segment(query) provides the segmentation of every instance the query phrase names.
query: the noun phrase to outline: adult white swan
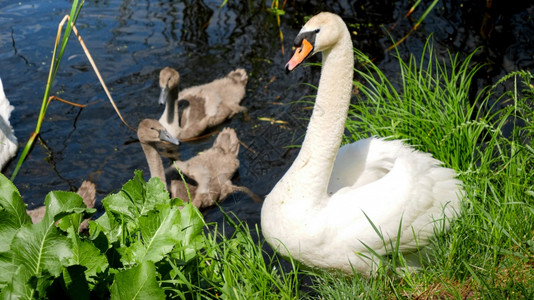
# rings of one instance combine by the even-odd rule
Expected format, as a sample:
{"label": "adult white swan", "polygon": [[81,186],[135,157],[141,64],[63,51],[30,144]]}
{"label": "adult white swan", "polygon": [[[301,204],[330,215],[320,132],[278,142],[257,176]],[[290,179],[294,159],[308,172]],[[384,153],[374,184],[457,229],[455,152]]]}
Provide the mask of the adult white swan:
{"label": "adult white swan", "polygon": [[[301,30],[295,40],[296,52],[286,66],[290,72],[307,57],[322,51],[322,70],[316,101],[301,150],[290,168],[266,198],[262,208],[261,221],[263,234],[267,242],[277,251],[285,256],[290,256],[308,266],[338,270],[350,273],[355,271],[368,275],[377,267],[373,252],[379,255],[387,255],[391,250],[389,246],[398,242],[400,252],[412,252],[426,244],[433,235],[436,222],[443,228],[448,228],[450,219],[459,211],[459,197],[462,193],[461,182],[455,179],[456,174],[453,170],[439,166],[441,162],[398,141],[388,141],[378,138],[369,138],[339,148],[347,115],[352,85],[354,63],[351,38],[345,24],[340,17],[331,13],[320,13],[309,20]],[[377,234],[372,224],[381,231],[382,238]]]}
{"label": "adult white swan", "polygon": [[0,172],[7,162],[13,158],[16,154],[18,147],[17,139],[15,135],[12,127],[9,120],[13,107],[9,102],[5,94],[3,88],[3,84],[0,78]]}

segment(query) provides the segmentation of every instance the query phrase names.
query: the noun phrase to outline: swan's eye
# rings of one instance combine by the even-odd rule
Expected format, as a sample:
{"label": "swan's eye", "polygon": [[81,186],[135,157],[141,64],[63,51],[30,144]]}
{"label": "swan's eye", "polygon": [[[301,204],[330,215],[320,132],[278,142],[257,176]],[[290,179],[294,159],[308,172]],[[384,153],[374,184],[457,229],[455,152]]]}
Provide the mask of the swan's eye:
{"label": "swan's eye", "polygon": [[317,33],[321,30],[318,28],[319,29],[315,29],[314,32]]}

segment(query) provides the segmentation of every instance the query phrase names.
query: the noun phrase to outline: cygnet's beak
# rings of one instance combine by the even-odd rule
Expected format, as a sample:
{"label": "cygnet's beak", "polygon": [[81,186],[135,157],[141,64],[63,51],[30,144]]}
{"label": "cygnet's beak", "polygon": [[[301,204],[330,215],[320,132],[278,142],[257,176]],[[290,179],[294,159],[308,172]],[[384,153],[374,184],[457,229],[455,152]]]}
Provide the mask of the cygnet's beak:
{"label": "cygnet's beak", "polygon": [[174,145],[180,145],[180,141],[172,136],[167,130],[160,130],[159,133],[159,139],[162,141],[168,142]]}

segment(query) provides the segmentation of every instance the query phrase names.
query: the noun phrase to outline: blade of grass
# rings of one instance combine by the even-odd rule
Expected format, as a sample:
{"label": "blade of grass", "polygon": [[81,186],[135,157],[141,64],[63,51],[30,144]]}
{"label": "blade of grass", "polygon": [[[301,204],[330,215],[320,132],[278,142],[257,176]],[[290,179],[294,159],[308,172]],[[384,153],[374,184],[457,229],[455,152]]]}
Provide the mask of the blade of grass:
{"label": "blade of grass", "polygon": [[[434,0],[424,12],[417,22],[411,29],[407,34],[394,44],[389,47],[388,47],[386,51],[390,51],[395,48],[403,42],[409,36],[415,31],[416,31],[419,26],[426,17],[439,1],[440,0]],[[407,18],[412,12],[413,12],[420,2],[421,1],[417,1],[412,7],[406,15]]]}
{"label": "blade of grass", "polygon": [[69,23],[72,27],[72,29],[77,38],[81,45],[92,67],[96,74],[112,105],[122,122],[130,129],[136,133],[136,129],[132,127],[125,121],[112,98],[112,97],[105,83],[102,78],[94,61],[83,40],[79,34],[75,26],[69,22]]}
{"label": "blade of grass", "polygon": [[283,34],[281,29],[281,25],[280,16],[285,14],[284,8],[287,0],[284,0],[282,7],[283,8],[279,8],[279,2],[278,0],[274,0],[271,4],[270,12],[275,15],[279,31],[279,35],[281,43],[281,51],[284,55],[285,51],[283,43]]}

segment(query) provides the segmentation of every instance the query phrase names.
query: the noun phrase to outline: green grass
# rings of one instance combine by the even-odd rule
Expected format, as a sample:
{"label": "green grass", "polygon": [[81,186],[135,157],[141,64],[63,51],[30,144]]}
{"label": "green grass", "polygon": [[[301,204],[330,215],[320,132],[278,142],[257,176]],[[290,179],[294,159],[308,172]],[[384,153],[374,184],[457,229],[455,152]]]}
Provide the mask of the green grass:
{"label": "green grass", "polygon": [[238,223],[235,219],[225,214],[225,219],[234,231],[230,236],[218,233],[216,228],[212,228],[210,235],[211,244],[206,248],[204,259],[210,266],[205,274],[216,274],[210,279],[212,292],[211,296],[233,299],[291,299],[300,294],[299,287],[299,267],[292,263],[293,270],[285,273],[278,258],[274,256],[268,256],[263,250],[264,242],[252,237],[260,235],[257,227],[251,230],[245,223]]}

